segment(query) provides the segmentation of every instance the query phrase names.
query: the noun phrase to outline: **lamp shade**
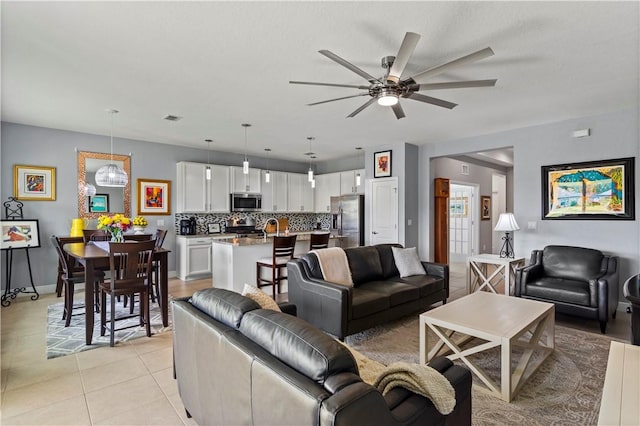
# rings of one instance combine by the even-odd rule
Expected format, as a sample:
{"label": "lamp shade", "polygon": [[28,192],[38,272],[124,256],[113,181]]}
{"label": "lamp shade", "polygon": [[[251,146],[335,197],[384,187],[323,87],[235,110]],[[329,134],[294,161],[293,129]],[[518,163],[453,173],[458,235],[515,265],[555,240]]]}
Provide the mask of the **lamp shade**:
{"label": "lamp shade", "polygon": [[96,172],[95,178],[97,186],[110,187],[125,187],[128,181],[128,177],[126,172],[119,166],[115,164],[109,164],[99,168]]}
{"label": "lamp shade", "polygon": [[495,228],[495,231],[504,231],[508,232],[515,231],[520,229],[514,217],[513,213],[501,213],[499,217],[498,222]]}

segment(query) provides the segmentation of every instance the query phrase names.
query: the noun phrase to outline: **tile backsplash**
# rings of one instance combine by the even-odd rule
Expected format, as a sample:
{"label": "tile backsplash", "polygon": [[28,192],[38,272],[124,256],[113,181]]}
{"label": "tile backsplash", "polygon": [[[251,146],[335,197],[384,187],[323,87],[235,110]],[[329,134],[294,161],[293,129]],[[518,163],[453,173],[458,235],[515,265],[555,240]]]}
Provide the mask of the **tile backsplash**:
{"label": "tile backsplash", "polygon": [[176,234],[179,234],[179,226],[180,220],[195,217],[197,225],[197,234],[206,234],[209,224],[214,223],[218,223],[223,231],[228,220],[238,219],[242,219],[248,216],[253,218],[256,223],[256,228],[262,228],[266,220],[270,218],[282,219],[286,217],[289,221],[289,228],[291,232],[300,231],[307,231],[316,228],[318,222],[322,229],[329,229],[331,225],[331,214],[321,213],[228,213],[195,214],[183,213],[179,213],[174,215],[174,225]]}

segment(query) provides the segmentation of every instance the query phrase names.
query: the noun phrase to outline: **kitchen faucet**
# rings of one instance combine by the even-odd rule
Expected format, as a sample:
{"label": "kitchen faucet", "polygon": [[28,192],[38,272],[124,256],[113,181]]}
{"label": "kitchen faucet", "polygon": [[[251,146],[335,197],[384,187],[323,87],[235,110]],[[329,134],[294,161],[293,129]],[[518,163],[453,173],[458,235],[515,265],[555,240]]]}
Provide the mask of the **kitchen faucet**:
{"label": "kitchen faucet", "polygon": [[272,221],[275,221],[276,225],[276,236],[279,236],[279,223],[277,219],[273,217],[269,217],[271,218],[266,219],[265,223],[263,226],[264,238],[266,239],[267,234],[265,230],[266,230],[267,225]]}

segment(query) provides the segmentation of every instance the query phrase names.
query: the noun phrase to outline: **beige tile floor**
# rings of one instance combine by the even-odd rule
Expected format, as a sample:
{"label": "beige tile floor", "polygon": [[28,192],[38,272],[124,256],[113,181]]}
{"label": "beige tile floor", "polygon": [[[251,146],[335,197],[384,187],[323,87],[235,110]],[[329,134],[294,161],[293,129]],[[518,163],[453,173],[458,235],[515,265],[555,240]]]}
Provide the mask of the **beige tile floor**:
{"label": "beige tile floor", "polygon": [[[61,301],[53,295],[44,295],[36,302],[23,295],[6,308],[0,310],[1,413],[0,425],[137,425],[171,425],[194,424],[185,414],[172,373],[172,336],[170,332],[116,344],[115,348],[105,347],[49,360],[45,358],[46,342],[46,318],[48,305]],[[176,279],[170,279],[169,293],[175,297],[189,296],[198,289],[211,287],[211,281],[207,279],[186,283]],[[466,295],[466,270],[464,264],[452,264],[450,298],[458,298]],[[618,311],[618,319],[609,323],[607,335],[625,340],[629,340],[630,326],[630,315]],[[557,324],[599,333],[598,322],[557,315]],[[287,295],[282,295],[277,299],[285,300]],[[77,295],[79,301],[83,295]]]}

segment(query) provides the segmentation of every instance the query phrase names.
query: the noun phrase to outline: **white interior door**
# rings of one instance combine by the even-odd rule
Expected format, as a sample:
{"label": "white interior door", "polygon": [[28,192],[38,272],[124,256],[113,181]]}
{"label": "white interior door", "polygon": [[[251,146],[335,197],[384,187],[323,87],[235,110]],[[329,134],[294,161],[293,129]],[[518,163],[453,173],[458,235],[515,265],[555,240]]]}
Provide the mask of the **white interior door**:
{"label": "white interior door", "polygon": [[476,189],[474,186],[451,183],[450,186],[449,209],[449,244],[450,258],[451,262],[465,262],[467,257],[477,254],[477,230],[475,225],[477,220],[476,205]]}
{"label": "white interior door", "polygon": [[398,243],[398,182],[397,177],[391,177],[389,178],[376,179],[371,181],[371,227],[370,244],[393,243]]}
{"label": "white interior door", "polygon": [[494,174],[492,177],[492,199],[491,197],[492,205],[491,219],[492,241],[492,253],[499,253],[502,242],[503,233],[493,231],[497,223],[500,214],[506,212],[506,176]]}

